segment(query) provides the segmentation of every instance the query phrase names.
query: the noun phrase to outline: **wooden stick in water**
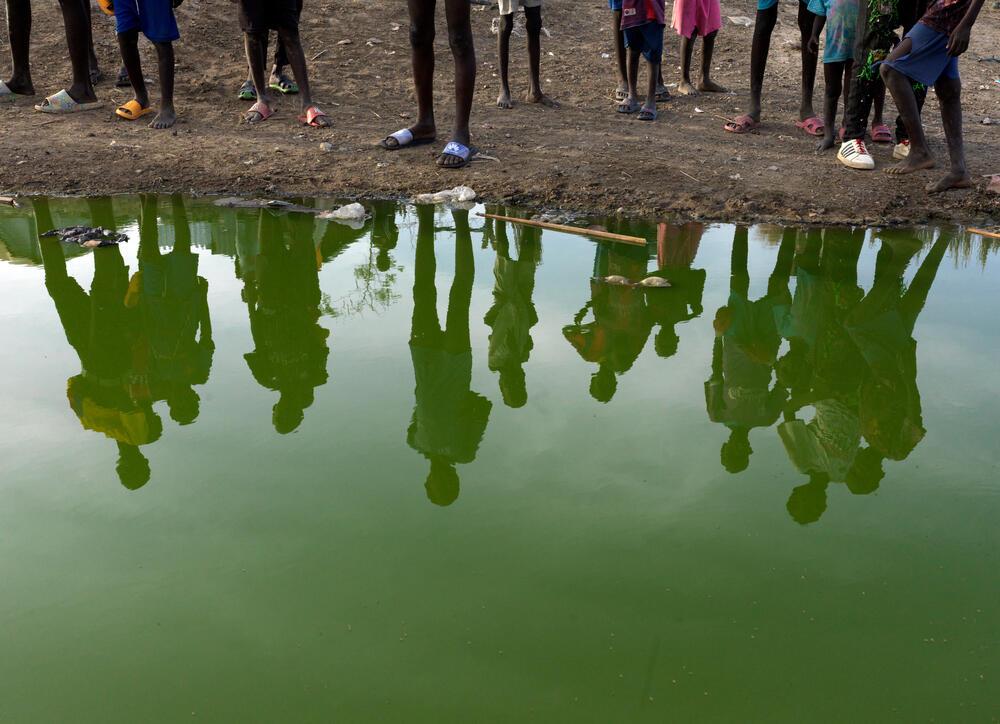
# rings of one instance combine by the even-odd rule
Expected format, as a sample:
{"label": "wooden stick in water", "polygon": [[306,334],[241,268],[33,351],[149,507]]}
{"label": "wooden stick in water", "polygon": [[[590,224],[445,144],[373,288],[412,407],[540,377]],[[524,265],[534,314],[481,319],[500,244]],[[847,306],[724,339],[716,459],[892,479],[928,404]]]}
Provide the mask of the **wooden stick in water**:
{"label": "wooden stick in water", "polygon": [[977,234],[982,236],[991,238],[1000,239],[1000,233],[996,233],[976,228],[967,227],[966,230],[967,232]]}
{"label": "wooden stick in water", "polygon": [[612,233],[610,232],[539,221],[504,216],[492,214],[477,214],[481,217],[523,225],[575,234],[628,244],[646,246],[647,242],[643,238]]}

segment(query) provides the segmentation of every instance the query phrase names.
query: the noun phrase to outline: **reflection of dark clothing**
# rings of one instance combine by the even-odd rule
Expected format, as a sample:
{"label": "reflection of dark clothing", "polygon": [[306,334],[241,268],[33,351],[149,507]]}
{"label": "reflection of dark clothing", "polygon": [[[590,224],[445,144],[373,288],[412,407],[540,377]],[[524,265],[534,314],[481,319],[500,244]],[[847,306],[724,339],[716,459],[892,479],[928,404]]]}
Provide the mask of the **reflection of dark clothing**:
{"label": "reflection of dark clothing", "polygon": [[535,282],[536,263],[534,259],[514,260],[504,254],[498,253],[494,270],[495,281],[493,305],[486,315],[484,321],[492,330],[489,340],[489,368],[494,371],[523,364],[528,360],[532,346],[530,330],[539,321],[532,299]]}
{"label": "reflection of dark clothing", "polygon": [[89,296],[66,271],[65,260],[57,242],[47,242],[42,246],[47,289],[54,303],[68,341],[78,354],[83,371],[68,381],[67,394],[70,405],[84,428],[99,432],[119,442],[138,445],[150,442],[153,436],[150,411],[137,405],[130,394],[130,387],[133,382],[133,344],[135,340],[135,315],[124,306],[128,285],[128,270],[117,248],[102,249],[94,253],[95,270]]}
{"label": "reflection of dark clothing", "polygon": [[207,317],[207,281],[198,275],[198,258],[196,254],[174,252],[162,256],[157,253],[140,256],[141,288],[141,300],[146,334],[150,349],[151,376],[156,382],[189,386],[206,382],[211,368],[214,346],[207,335],[203,325]]}
{"label": "reflection of dark clothing", "polygon": [[327,344],[328,330],[319,325],[321,295],[314,247],[311,239],[286,239],[281,220],[266,212],[261,216],[261,250],[256,262],[256,302],[250,305],[251,331],[256,350],[244,356],[256,381],[266,388],[296,395],[302,408],[311,405],[314,389],[326,383],[328,378],[326,368],[329,351]]}
{"label": "reflection of dark clothing", "polygon": [[[415,381],[415,405],[406,441],[415,450],[429,458],[439,458],[451,463],[473,462],[487,425],[492,405],[487,399],[471,390],[472,360],[469,313],[474,275],[474,262],[469,230],[457,233],[455,275],[449,296],[446,326],[443,330],[437,315],[435,278],[436,262],[432,229],[421,228],[418,234],[415,263],[414,300],[410,345]],[[433,213],[421,210],[417,213],[429,213],[430,219],[421,218],[420,225],[433,224]]]}
{"label": "reflection of dark clothing", "polygon": [[[854,64],[854,75],[845,109],[846,124],[844,140],[864,139],[875,96],[882,86],[882,81],[876,64],[885,59],[899,40],[894,31],[902,24],[905,33],[917,22],[927,4],[925,0],[863,0],[859,7]],[[927,92],[925,87],[915,87],[919,107],[921,111]],[[897,142],[906,139],[907,135],[901,119],[897,118]]]}
{"label": "reflection of dark clothing", "polygon": [[870,445],[886,458],[900,460],[906,458],[924,436],[920,397],[917,382],[916,342],[912,335],[917,318],[923,307],[947,247],[947,240],[939,239],[921,264],[908,289],[904,287],[902,276],[904,264],[896,264],[894,269],[880,274],[876,270],[876,280],[871,290],[848,317],[847,328],[869,368],[870,374],[861,388],[861,411],[862,429]]}

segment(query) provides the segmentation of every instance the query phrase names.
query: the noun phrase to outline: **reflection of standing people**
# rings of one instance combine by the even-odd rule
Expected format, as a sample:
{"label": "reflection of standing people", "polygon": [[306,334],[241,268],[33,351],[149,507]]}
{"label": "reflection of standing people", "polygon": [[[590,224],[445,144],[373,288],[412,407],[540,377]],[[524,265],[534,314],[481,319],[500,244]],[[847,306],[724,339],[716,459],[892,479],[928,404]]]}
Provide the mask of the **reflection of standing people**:
{"label": "reflection of standing people", "polygon": [[[793,519],[802,524],[815,522],[826,509],[826,490],[830,482],[846,482],[851,492],[871,492],[858,461],[861,454],[861,433],[858,415],[858,397],[865,369],[864,361],[844,329],[844,319],[864,294],[857,282],[857,266],[865,237],[865,230],[856,230],[845,237],[839,232],[823,240],[819,230],[806,233],[796,253],[796,291],[791,304],[778,325],[790,344],[789,352],[777,363],[778,380],[792,392],[785,409],[785,420],[777,429],[790,460],[798,471],[809,476],[809,482],[794,489],[786,506]],[[807,406],[813,407],[814,416],[807,422],[797,416]]]}
{"label": "reflection of standing people", "polygon": [[397,223],[398,205],[394,202],[385,201],[373,203],[373,219],[371,233],[371,243],[377,249],[376,262],[376,267],[379,272],[387,272],[392,266],[391,252],[397,247],[399,232]]}
{"label": "reflection of standing people", "polygon": [[946,237],[939,238],[921,264],[909,286],[904,285],[903,273],[921,246],[916,238],[884,238],[876,264],[875,281],[871,290],[852,312],[847,321],[848,330],[868,365],[870,373],[861,388],[860,411],[862,430],[868,443],[884,458],[903,461],[924,437],[920,397],[917,381],[916,341],[913,336],[916,320],[922,310],[948,245]]}
{"label": "reflection of standing people", "polygon": [[[139,447],[156,441],[162,433],[162,423],[148,403],[136,401],[144,399],[142,380],[134,372],[134,349],[137,325],[134,311],[126,307],[125,301],[129,286],[128,270],[117,246],[97,249],[93,252],[94,274],[89,294],[67,273],[66,260],[59,241],[47,237],[41,241],[46,287],[54,303],[68,341],[79,357],[82,372],[68,380],[67,391],[70,405],[85,429],[100,432],[117,443],[119,456],[116,468],[121,484],[131,490],[139,489],[150,480],[150,465]],[[39,199],[34,202],[39,233],[54,228],[46,200]]]}
{"label": "reflection of standing people", "polygon": [[[645,278],[648,258],[646,248],[620,245],[599,244],[596,251],[594,275],[591,281],[591,300],[575,315],[573,324],[565,326],[562,333],[584,360],[599,364],[598,370],[591,376],[590,395],[599,402],[606,403],[612,399],[617,389],[617,377],[630,369],[642,351],[652,329],[652,323],[646,304],[645,288],[633,284]],[[595,320],[584,325],[583,320],[591,309]]]}
{"label": "reflection of standing people", "polygon": [[208,281],[198,275],[198,256],[190,251],[191,235],[182,199],[176,195],[171,198],[175,236],[173,248],[168,254],[161,254],[158,241],[158,198],[154,195],[145,195],[141,200],[139,272],[132,286],[138,286],[145,341],[147,345],[150,388],[154,399],[166,399],[172,419],[182,425],[193,423],[200,411],[200,398],[192,387],[208,382],[215,346],[213,341],[207,297]]}
{"label": "reflection of standing people", "polygon": [[418,228],[415,262],[414,301],[410,345],[415,381],[415,407],[407,435],[407,444],[430,460],[430,470],[425,485],[428,498],[437,505],[446,506],[457,500],[461,485],[454,465],[474,461],[488,422],[492,404],[480,395],[471,391],[472,361],[469,314],[474,276],[474,259],[467,211],[453,211],[456,230],[455,275],[449,296],[446,325],[442,330],[436,307],[434,228],[434,207],[417,206]]}
{"label": "reflection of standing people", "polygon": [[272,422],[277,433],[287,434],[297,429],[304,419],[304,412],[314,401],[315,389],[327,382],[328,331],[319,324],[321,298],[316,250],[311,236],[292,238],[286,227],[287,219],[263,210],[260,215],[259,238],[259,253],[252,263],[240,263],[244,281],[244,299],[247,304],[255,350],[244,357],[256,381],[264,387],[279,392],[279,398],[273,408]]}
{"label": "reflection of standing people", "polygon": [[531,328],[539,321],[532,299],[541,250],[540,231],[526,227],[514,229],[517,260],[511,257],[506,222],[498,221],[495,225],[496,260],[494,270],[495,284],[493,293],[494,303],[483,320],[492,330],[489,339],[489,369],[499,373],[499,387],[506,405],[513,408],[522,407],[527,401],[527,392],[523,365],[528,361],[532,347]]}
{"label": "reflection of standing people", "polygon": [[778,420],[787,393],[779,384],[771,385],[780,339],[776,325],[777,311],[791,300],[788,285],[794,253],[794,232],[786,233],[780,246],[774,269],[769,279],[767,294],[759,300],[749,301],[748,234],[746,227],[737,227],[732,252],[730,295],[726,306],[719,309],[714,322],[716,333],[712,361],[712,376],[705,384],[706,406],[711,421],[725,424],[731,431],[729,439],[721,448],[722,465],[732,474],[747,469],[752,451],[749,441],[749,431],[756,427],[769,427]]}
{"label": "reflection of standing people", "polygon": [[678,226],[662,223],[658,225],[657,242],[657,275],[668,280],[672,286],[667,288],[647,290],[647,301],[653,322],[661,326],[653,339],[657,355],[662,358],[668,358],[677,353],[679,342],[676,325],[698,317],[703,313],[702,301],[707,274],[705,270],[692,268],[704,230],[703,224],[691,222]]}

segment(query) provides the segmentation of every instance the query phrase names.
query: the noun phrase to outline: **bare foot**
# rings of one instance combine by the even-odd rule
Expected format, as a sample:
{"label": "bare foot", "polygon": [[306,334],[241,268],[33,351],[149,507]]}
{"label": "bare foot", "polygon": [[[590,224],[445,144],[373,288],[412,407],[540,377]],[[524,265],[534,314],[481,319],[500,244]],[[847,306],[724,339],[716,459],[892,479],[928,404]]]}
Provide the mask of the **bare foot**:
{"label": "bare foot", "polygon": [[816,151],[818,152],[822,152],[833,148],[835,144],[834,138],[832,134],[825,134],[822,140],[817,144]]}
{"label": "bare foot", "polygon": [[160,111],[149,125],[150,128],[159,130],[171,128],[176,123],[176,114],[173,108],[169,108],[163,107]]}
{"label": "bare foot", "polygon": [[728,89],[721,85],[709,79],[702,79],[698,86],[698,90],[701,92],[714,93],[727,93]]}
{"label": "bare foot", "polygon": [[509,89],[502,89],[497,100],[497,106],[502,109],[511,109],[514,104]]}
{"label": "bare foot", "polygon": [[529,90],[525,97],[525,102],[533,104],[540,104],[551,108],[555,108],[559,107],[559,104],[539,90]]}
{"label": "bare foot", "polygon": [[677,91],[680,95],[693,96],[698,95],[698,90],[690,83],[686,81],[683,81],[678,84]]}
{"label": "bare foot", "polygon": [[974,182],[967,172],[963,174],[953,172],[948,174],[938,181],[927,186],[926,189],[929,193],[938,193],[955,189],[966,189],[974,187]]}
{"label": "bare foot", "polygon": [[925,153],[918,153],[912,148],[908,157],[899,163],[886,169],[886,173],[893,175],[903,175],[912,173],[921,170],[934,168],[935,164],[934,158]]}

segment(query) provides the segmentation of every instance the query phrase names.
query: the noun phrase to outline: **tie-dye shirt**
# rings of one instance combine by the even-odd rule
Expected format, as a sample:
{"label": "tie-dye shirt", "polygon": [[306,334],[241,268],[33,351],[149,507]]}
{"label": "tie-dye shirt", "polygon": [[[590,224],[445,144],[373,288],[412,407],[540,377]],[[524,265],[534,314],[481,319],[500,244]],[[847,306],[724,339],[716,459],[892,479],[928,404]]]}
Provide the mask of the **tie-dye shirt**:
{"label": "tie-dye shirt", "polygon": [[856,36],[856,29],[859,11],[859,0],[809,0],[808,10],[814,14],[826,17],[824,53],[823,57],[824,63],[836,63],[853,59]]}

